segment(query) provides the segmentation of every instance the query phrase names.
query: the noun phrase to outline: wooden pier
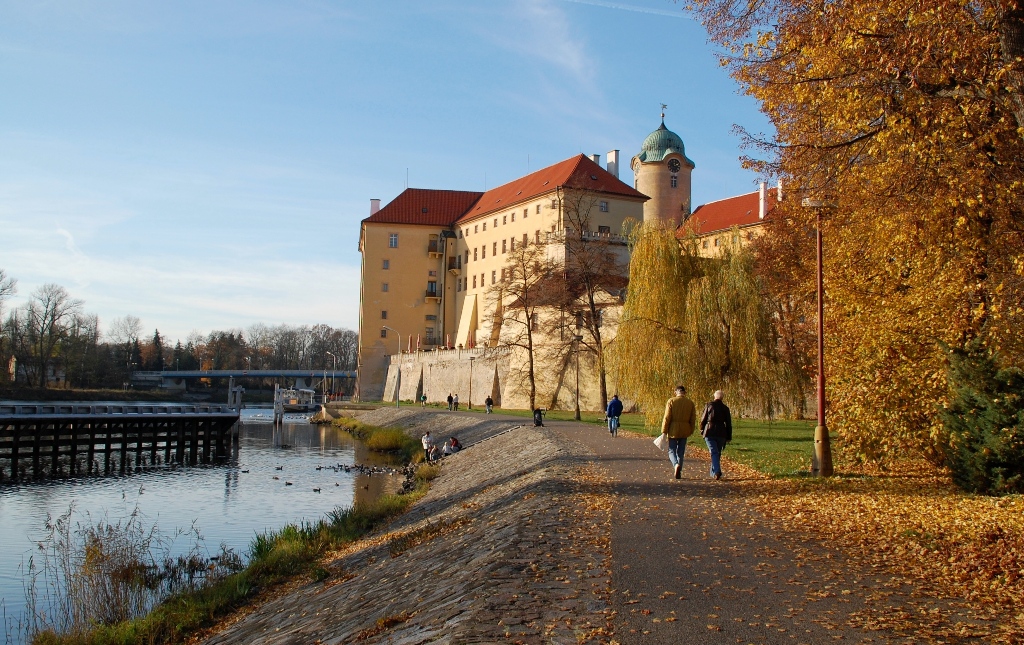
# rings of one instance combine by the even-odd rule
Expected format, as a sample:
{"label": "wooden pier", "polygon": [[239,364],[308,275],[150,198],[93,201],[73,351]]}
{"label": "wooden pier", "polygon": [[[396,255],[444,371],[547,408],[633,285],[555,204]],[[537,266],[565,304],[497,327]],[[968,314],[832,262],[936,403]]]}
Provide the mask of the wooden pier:
{"label": "wooden pier", "polygon": [[220,404],[181,404],[62,402],[43,403],[0,401],[0,482],[112,473],[124,474],[146,468],[165,465],[206,463],[226,459],[238,441],[237,421],[240,415],[237,407]]}

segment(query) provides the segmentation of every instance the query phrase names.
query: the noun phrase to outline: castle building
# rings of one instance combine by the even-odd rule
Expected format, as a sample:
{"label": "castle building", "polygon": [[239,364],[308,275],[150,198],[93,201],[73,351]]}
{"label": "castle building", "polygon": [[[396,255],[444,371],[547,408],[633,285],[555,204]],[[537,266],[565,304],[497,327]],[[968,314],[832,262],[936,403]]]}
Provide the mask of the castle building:
{"label": "castle building", "polygon": [[[502,331],[494,293],[505,277],[506,260],[518,247],[543,244],[549,259],[564,261],[567,241],[573,235],[614,249],[623,266],[628,266],[628,251],[622,233],[626,220],[658,221],[679,231],[682,221],[700,222],[699,235],[731,227],[735,209],[743,209],[749,200],[701,207],[691,215],[691,174],[696,165],[686,156],[682,138],[665,127],[663,114],[661,125],[644,140],[640,152],[630,160],[635,180],[633,187],[619,179],[619,150],[607,153],[607,168],[600,165],[600,155],[578,155],[484,192],[408,188],[383,208],[378,200],[371,200],[370,215],[360,224],[359,249],[362,256],[360,293],[357,395],[361,400],[417,399],[425,394],[431,402],[443,401],[449,393],[458,393],[464,402],[480,403],[488,396],[511,407],[526,407],[511,374],[516,368],[517,355],[498,352]],[[567,196],[580,190],[594,198],[582,231],[575,230],[567,209]],[[544,407],[566,402],[564,364],[549,371],[552,378]],[[594,376],[586,366],[581,366],[580,400],[584,410],[600,406],[593,394]],[[612,340],[615,329],[609,329],[603,339]]]}

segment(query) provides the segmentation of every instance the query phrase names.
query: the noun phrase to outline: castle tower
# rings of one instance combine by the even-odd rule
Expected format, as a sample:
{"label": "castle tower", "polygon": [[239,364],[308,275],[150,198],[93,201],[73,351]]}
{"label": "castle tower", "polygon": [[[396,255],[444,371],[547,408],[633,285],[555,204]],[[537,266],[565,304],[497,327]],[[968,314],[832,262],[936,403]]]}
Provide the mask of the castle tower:
{"label": "castle tower", "polygon": [[644,206],[644,222],[661,221],[676,229],[691,213],[691,173],[695,166],[694,162],[686,157],[683,142],[679,136],[665,127],[663,112],[661,125],[645,139],[640,152],[632,158],[631,165],[635,178],[635,188],[651,198]]}

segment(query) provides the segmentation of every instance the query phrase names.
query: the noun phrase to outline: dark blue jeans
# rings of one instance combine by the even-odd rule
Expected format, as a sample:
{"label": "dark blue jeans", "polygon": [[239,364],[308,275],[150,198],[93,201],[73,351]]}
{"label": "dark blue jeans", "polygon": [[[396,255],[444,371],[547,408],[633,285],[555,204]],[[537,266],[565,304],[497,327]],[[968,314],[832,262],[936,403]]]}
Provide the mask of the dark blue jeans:
{"label": "dark blue jeans", "polygon": [[726,443],[723,438],[713,437],[704,437],[709,450],[711,459],[711,469],[710,474],[713,476],[722,474],[721,465],[721,455]]}

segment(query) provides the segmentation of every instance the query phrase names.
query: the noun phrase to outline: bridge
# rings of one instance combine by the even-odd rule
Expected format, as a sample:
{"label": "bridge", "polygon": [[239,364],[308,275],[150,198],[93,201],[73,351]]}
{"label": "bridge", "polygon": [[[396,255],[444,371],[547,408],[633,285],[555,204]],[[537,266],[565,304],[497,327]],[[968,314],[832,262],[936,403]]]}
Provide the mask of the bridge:
{"label": "bridge", "polygon": [[235,370],[186,370],[140,371],[132,372],[131,381],[134,386],[167,389],[185,389],[188,380],[203,379],[257,379],[263,378],[291,380],[295,387],[308,388],[323,381],[324,377],[338,379],[355,379],[357,371],[294,369],[260,369],[254,370],[239,369]]}

